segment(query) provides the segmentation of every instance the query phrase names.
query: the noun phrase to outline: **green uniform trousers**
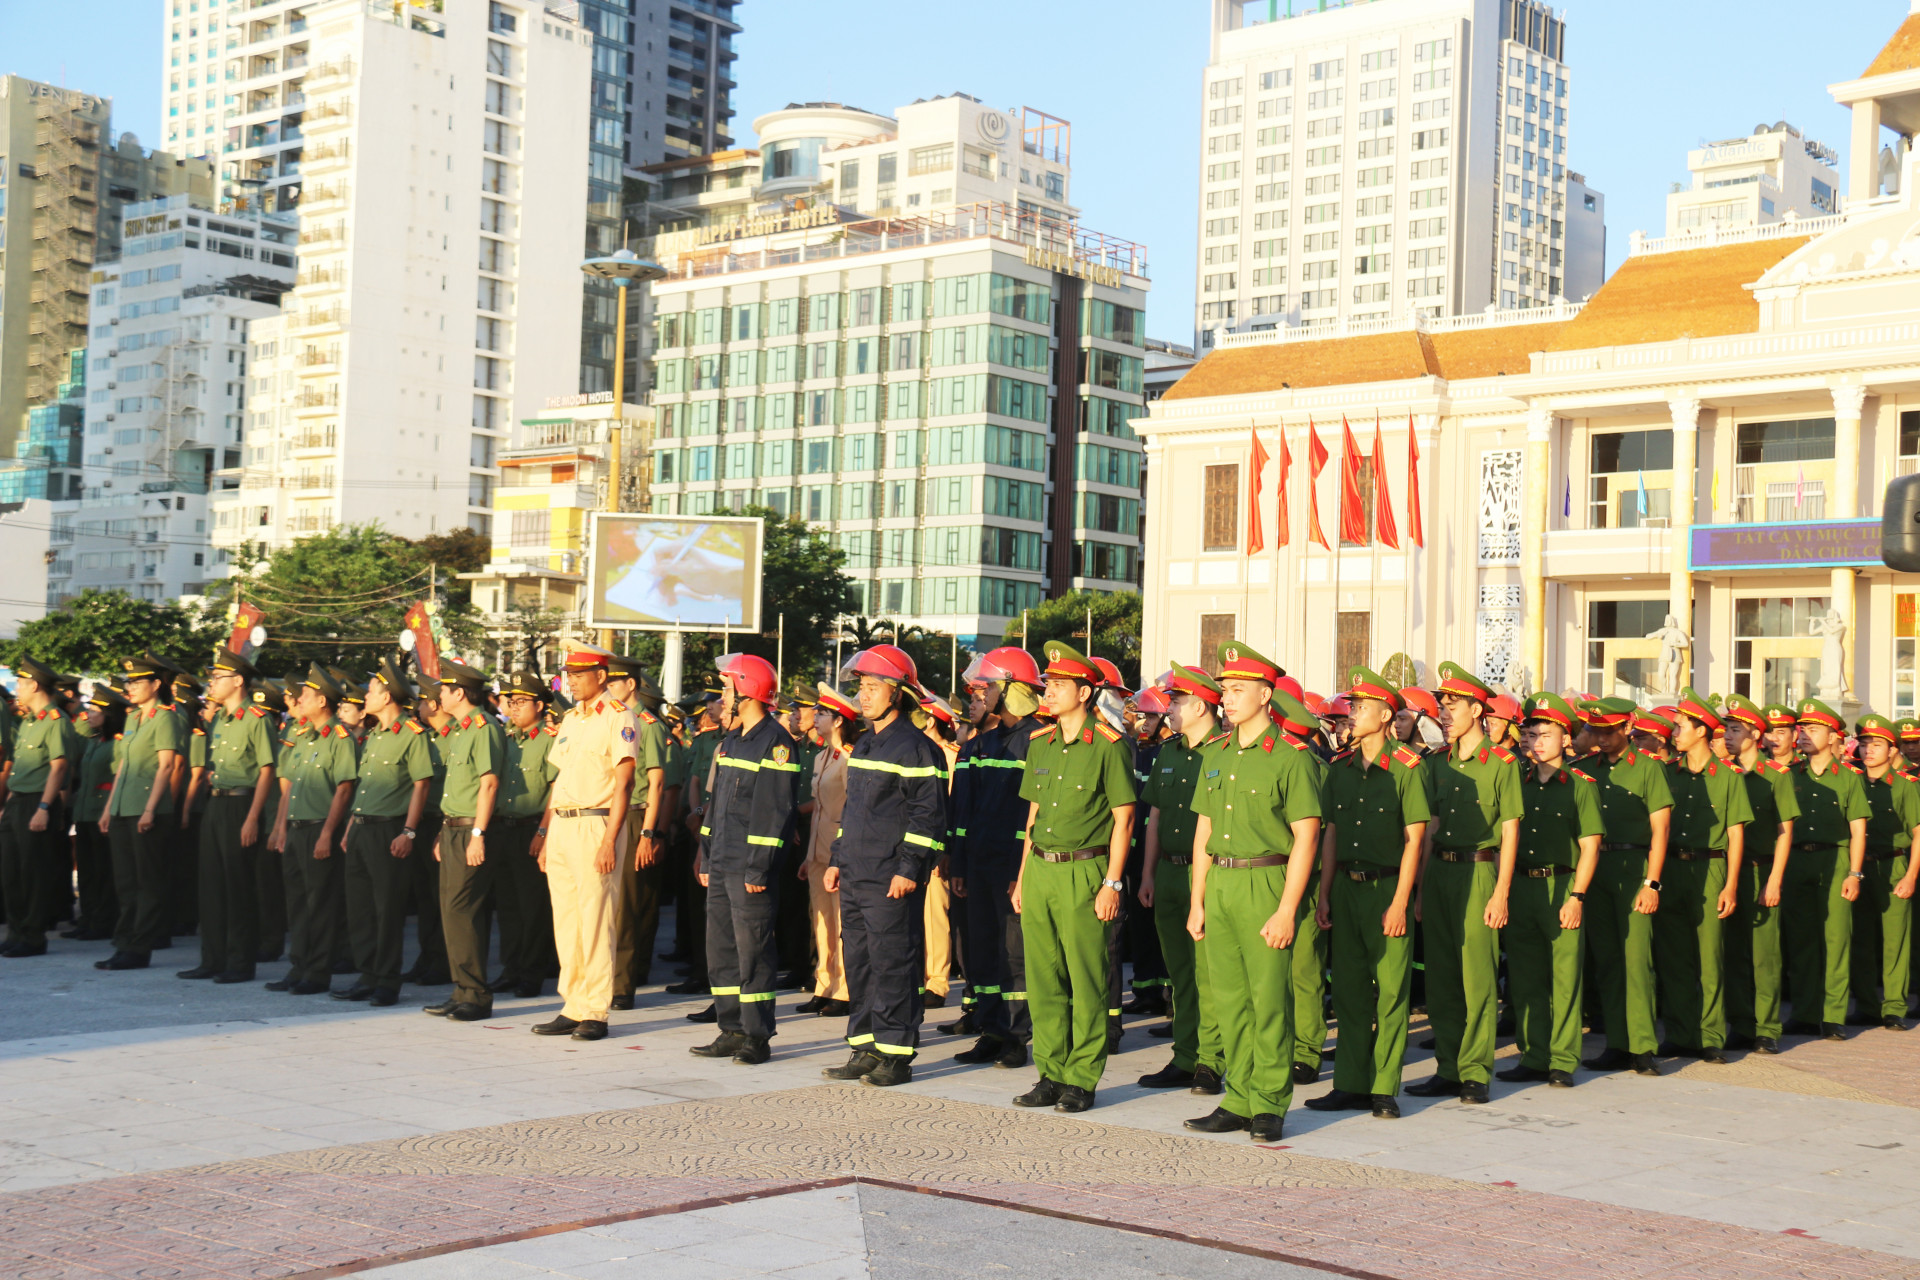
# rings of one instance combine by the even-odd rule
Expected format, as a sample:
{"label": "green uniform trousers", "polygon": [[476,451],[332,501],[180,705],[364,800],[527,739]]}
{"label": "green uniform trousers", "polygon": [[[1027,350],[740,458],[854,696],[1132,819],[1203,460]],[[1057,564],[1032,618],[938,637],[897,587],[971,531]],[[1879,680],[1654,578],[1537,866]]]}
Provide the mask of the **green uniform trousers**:
{"label": "green uniform trousers", "polygon": [[1782,931],[1793,1017],[1808,1023],[1843,1023],[1847,1013],[1850,953],[1853,913],[1841,894],[1850,866],[1848,845],[1795,846],[1782,882]]}
{"label": "green uniform trousers", "polygon": [[1407,935],[1387,938],[1382,931],[1382,918],[1396,894],[1397,876],[1357,883],[1341,872],[1336,872],[1330,899],[1334,1013],[1340,1034],[1333,1079],[1335,1089],[1361,1094],[1398,1095],[1401,1083],[1409,1020],[1412,962],[1411,921]]}
{"label": "green uniform trousers", "polygon": [[485,857],[479,866],[469,866],[466,857],[473,826],[444,824],[439,836],[439,905],[448,966],[454,987],[453,1000],[491,1009],[492,1001],[487,971],[491,937],[493,895],[496,884],[504,882],[499,852],[484,840]]}
{"label": "green uniform trousers", "polygon": [[1583,922],[1608,1047],[1636,1054],[1652,1053],[1657,1047],[1654,1025],[1655,985],[1652,945],[1652,917],[1635,912],[1632,906],[1646,876],[1647,851],[1638,849],[1602,851],[1585,906]]}
{"label": "green uniform trousers", "polygon": [[[199,920],[201,966],[223,972],[252,974],[260,944],[259,901],[255,874],[260,848],[241,844],[241,834],[255,798],[250,794],[211,797],[200,826]],[[266,811],[256,829],[262,846],[272,827],[272,816]]]}
{"label": "green uniform trousers", "polygon": [[348,940],[361,985],[396,990],[400,987],[407,890],[411,872],[409,864],[415,857],[431,857],[430,850],[412,849],[406,857],[395,858],[390,850],[406,825],[404,817],[355,819],[347,843],[345,882]]}
{"label": "green uniform trousers", "polygon": [[1486,1083],[1490,1080],[1495,1053],[1498,989],[1498,934],[1485,924],[1485,911],[1497,879],[1495,862],[1446,862],[1434,857],[1425,864],[1422,898],[1427,1006],[1436,1039],[1436,1074],[1445,1080]]}
{"label": "green uniform trousers", "polygon": [[1909,854],[1904,852],[1894,857],[1877,857],[1870,853],[1863,867],[1865,878],[1853,907],[1852,990],[1859,1018],[1906,1017],[1910,968],[1912,900],[1899,898],[1892,893],[1894,884],[1905,877],[1909,868]]}
{"label": "green uniform trousers", "polygon": [[1740,871],[1738,900],[1735,911],[1723,924],[1725,1005],[1729,1032],[1735,1036],[1777,1038],[1781,1035],[1781,907],[1764,907],[1760,898],[1773,866],[1770,858],[1760,864],[1744,861]]}
{"label": "green uniform trousers", "polygon": [[1208,876],[1204,940],[1210,997],[1220,1029],[1225,1061],[1223,1109],[1244,1118],[1287,1113],[1293,1090],[1291,1068],[1295,1058],[1293,1019],[1292,948],[1271,948],[1259,933],[1278,908],[1285,889],[1286,866],[1228,869],[1214,866]]}
{"label": "green uniform trousers", "polygon": [[112,942],[116,951],[142,956],[172,946],[166,910],[167,835],[164,816],[157,816],[150,831],[140,833],[138,816],[123,816],[110,819],[109,835],[119,916]]}
{"label": "green uniform trousers", "polygon": [[44,831],[32,832],[29,825],[39,810],[40,792],[16,794],[7,801],[3,817],[9,838],[0,847],[0,894],[4,894],[8,944],[35,947],[44,946],[47,932],[56,921],[58,892],[63,892],[67,881],[57,874],[57,850],[64,847],[68,818],[65,807],[55,802],[48,811]]}
{"label": "green uniform trousers", "polygon": [[1172,998],[1173,1064],[1177,1070],[1190,1071],[1201,1065],[1220,1074],[1224,1066],[1219,1025],[1210,1003],[1205,948],[1196,945],[1186,929],[1191,900],[1190,865],[1174,865],[1163,857],[1155,865],[1153,917],[1162,955],[1168,969]]}
{"label": "green uniform trousers", "polygon": [[[637,865],[638,833],[645,821],[645,806],[632,806],[619,843],[620,866],[616,869],[621,883],[614,946],[614,996],[630,996],[636,988],[648,985],[658,928],[665,868],[665,850],[656,846],[656,861],[643,869]],[[509,972],[528,979],[542,977],[543,973],[510,967]],[[785,881],[769,885],[769,891],[792,897]]]}
{"label": "green uniform trousers", "polygon": [[[525,983],[538,983],[558,971],[552,902],[548,880],[531,849],[539,817],[495,819],[488,832],[489,860],[497,860],[495,902],[498,913],[503,976]],[[621,989],[619,967],[615,964],[614,994],[630,994],[631,988]],[[651,957],[652,939],[650,932],[646,941],[646,954]]]}
{"label": "green uniform trousers", "polygon": [[1660,907],[1653,917],[1653,953],[1658,986],[1658,1003],[1667,1041],[1681,1049],[1720,1048],[1725,1042],[1723,992],[1721,972],[1722,923],[1717,914],[1718,897],[1726,884],[1726,859],[1684,859],[1670,852],[1663,875]]}
{"label": "green uniform trousers", "polygon": [[289,982],[330,984],[335,954],[342,944],[339,916],[330,908],[335,896],[343,893],[344,865],[336,841],[325,858],[315,857],[323,825],[322,821],[289,821],[280,860],[286,897],[287,951],[290,967],[286,977]]}
{"label": "green uniform trousers", "polygon": [[1330,941],[1317,924],[1319,882],[1316,868],[1299,908],[1290,972],[1294,998],[1294,1061],[1319,1069],[1327,1039],[1326,990]]}
{"label": "green uniform trousers", "polygon": [[1573,884],[1572,872],[1558,871],[1550,877],[1515,876],[1510,894],[1509,926],[1500,933],[1507,959],[1509,1004],[1515,1014],[1516,1039],[1522,1065],[1538,1070],[1574,1071],[1578,1068],[1582,1044],[1583,948],[1582,930],[1562,928],[1560,914]]}
{"label": "green uniform trousers", "polygon": [[1094,1091],[1102,1077],[1107,1056],[1107,1015],[1109,990],[1108,932],[1113,926],[1097,919],[1093,904],[1106,872],[1105,856],[1067,863],[1051,863],[1036,855],[1028,858],[1022,884],[1021,925],[1026,953],[1026,990],[1033,1031],[1032,1052],[1038,1073],[1056,1083]]}

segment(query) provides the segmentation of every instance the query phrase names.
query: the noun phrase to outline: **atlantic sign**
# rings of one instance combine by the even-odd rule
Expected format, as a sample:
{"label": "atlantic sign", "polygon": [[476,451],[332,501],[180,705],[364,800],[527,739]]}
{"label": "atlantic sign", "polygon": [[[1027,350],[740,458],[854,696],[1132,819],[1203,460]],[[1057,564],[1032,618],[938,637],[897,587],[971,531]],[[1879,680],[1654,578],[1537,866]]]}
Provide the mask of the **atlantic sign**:
{"label": "atlantic sign", "polygon": [[1690,566],[1693,572],[1735,571],[1760,569],[1877,566],[1881,564],[1881,521],[1871,519],[1823,522],[1716,525],[1693,527],[1690,539]]}

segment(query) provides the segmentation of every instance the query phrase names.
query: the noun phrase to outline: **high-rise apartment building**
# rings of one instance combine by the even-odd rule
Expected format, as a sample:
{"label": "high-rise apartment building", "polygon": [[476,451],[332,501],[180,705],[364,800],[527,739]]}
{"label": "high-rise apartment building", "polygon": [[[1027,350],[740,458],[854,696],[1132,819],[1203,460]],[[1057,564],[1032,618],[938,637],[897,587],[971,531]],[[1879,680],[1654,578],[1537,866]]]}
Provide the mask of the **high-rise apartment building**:
{"label": "high-rise apartment building", "polygon": [[1667,200],[1666,235],[1717,229],[1727,230],[1779,222],[1791,215],[1798,218],[1822,217],[1839,211],[1838,155],[1833,148],[1804,136],[1785,121],[1757,127],[1751,136],[1709,143],[1688,153],[1689,182],[1675,184]]}
{"label": "high-rise apartment building", "polygon": [[1415,310],[1431,316],[1546,305],[1566,295],[1569,276],[1600,275],[1591,263],[1568,263],[1567,147],[1570,92],[1564,19],[1540,0],[1328,0],[1298,14],[1288,0],[1213,0],[1211,58],[1204,79],[1196,331],[1203,350],[1225,333],[1336,320],[1381,320]]}
{"label": "high-rise apartment building", "polygon": [[164,0],[169,9],[163,46],[164,132],[169,151],[212,159],[219,165],[220,195],[232,208],[289,217],[301,201],[303,80],[311,57],[307,12],[326,0]]}
{"label": "high-rise apartment building", "polygon": [[497,451],[515,420],[577,383],[587,182],[589,78],[594,39],[560,2],[448,5],[442,18],[420,6],[330,2],[309,7],[298,281],[278,319],[256,322],[243,460],[220,474],[239,486],[214,494],[214,543],[279,545],[338,524],[374,521],[406,537],[488,524]]}

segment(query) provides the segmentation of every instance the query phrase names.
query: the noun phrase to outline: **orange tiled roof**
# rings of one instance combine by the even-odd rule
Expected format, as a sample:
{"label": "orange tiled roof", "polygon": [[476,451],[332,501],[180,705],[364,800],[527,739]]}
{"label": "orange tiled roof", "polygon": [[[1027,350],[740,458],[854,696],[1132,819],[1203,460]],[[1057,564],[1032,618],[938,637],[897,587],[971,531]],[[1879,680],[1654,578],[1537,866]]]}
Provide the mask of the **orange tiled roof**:
{"label": "orange tiled roof", "polygon": [[1408,329],[1355,337],[1218,349],[1208,354],[1166,393],[1167,400],[1232,395],[1282,389],[1283,384],[1297,389],[1380,381],[1396,381],[1439,374],[1438,364],[1427,336]]}
{"label": "orange tiled roof", "polygon": [[1500,375],[1516,375],[1530,372],[1530,354],[1545,349],[1551,335],[1565,327],[1565,321],[1501,326],[1432,335],[1432,343],[1439,357],[1441,374],[1450,381]]}
{"label": "orange tiled roof", "polygon": [[1862,79],[1920,67],[1920,12],[1909,16],[1879,53],[1863,74]]}
{"label": "orange tiled roof", "polygon": [[1628,258],[1576,317],[1549,335],[1540,350],[1560,351],[1662,342],[1684,337],[1708,337],[1751,332],[1758,328],[1759,306],[1745,286],[1759,280],[1769,269],[1809,242],[1810,236],[1760,241]]}

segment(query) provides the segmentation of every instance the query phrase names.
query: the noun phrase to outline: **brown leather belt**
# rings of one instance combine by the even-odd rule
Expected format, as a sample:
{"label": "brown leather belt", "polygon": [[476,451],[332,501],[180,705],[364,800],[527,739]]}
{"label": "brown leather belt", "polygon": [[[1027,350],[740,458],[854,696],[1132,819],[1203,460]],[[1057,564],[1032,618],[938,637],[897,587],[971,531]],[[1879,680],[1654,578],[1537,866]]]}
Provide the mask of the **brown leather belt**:
{"label": "brown leather belt", "polygon": [[287,826],[294,829],[313,827],[322,825],[326,819],[313,819],[299,820],[289,819]]}
{"label": "brown leather belt", "polygon": [[212,788],[208,794],[213,798],[250,797],[254,794],[255,787],[250,786],[246,787],[224,788]]}
{"label": "brown leather belt", "polygon": [[1037,849],[1033,850],[1034,855],[1049,863],[1067,863],[1087,860],[1107,855],[1109,850],[1103,847],[1056,853]]}
{"label": "brown leather belt", "polygon": [[1519,868],[1519,874],[1527,878],[1547,879],[1561,875],[1571,874],[1573,869],[1557,866],[1539,868]]}
{"label": "brown leather belt", "polygon": [[1600,847],[1602,852],[1628,851],[1646,853],[1650,853],[1650,845],[1637,843],[1623,842],[1603,842]]}
{"label": "brown leather belt", "polygon": [[444,816],[442,826],[449,828],[469,828],[475,825],[473,816]]}
{"label": "brown leather belt", "polygon": [[1347,865],[1340,865],[1337,871],[1351,881],[1363,883],[1376,881],[1387,878],[1397,877],[1400,873],[1400,867],[1378,867],[1367,870],[1360,870]]}
{"label": "brown leather belt", "polygon": [[1467,851],[1463,850],[1449,850],[1436,847],[1432,850],[1433,856],[1444,862],[1455,863],[1473,863],[1494,862],[1497,857],[1497,851],[1489,849]]}
{"label": "brown leather belt", "polygon": [[1216,857],[1212,859],[1212,866],[1216,868],[1237,869],[1245,869],[1267,867],[1286,864],[1290,855],[1274,854],[1247,858]]}
{"label": "brown leather belt", "polygon": [[1869,848],[1865,854],[1865,859],[1869,861],[1878,860],[1891,860],[1908,854],[1910,850],[1906,849],[1882,848],[1878,849]]}
{"label": "brown leather belt", "polygon": [[565,808],[551,810],[551,817],[556,818],[605,817],[611,814],[610,808]]}
{"label": "brown leather belt", "polygon": [[1691,849],[1676,849],[1670,850],[1671,855],[1681,861],[1725,860],[1726,856],[1726,850],[1703,849],[1693,848]]}

